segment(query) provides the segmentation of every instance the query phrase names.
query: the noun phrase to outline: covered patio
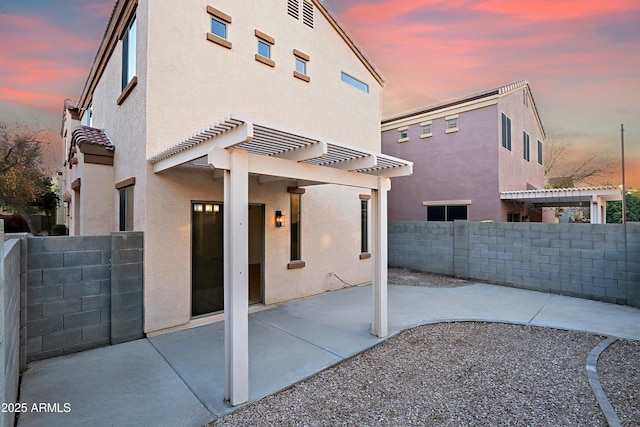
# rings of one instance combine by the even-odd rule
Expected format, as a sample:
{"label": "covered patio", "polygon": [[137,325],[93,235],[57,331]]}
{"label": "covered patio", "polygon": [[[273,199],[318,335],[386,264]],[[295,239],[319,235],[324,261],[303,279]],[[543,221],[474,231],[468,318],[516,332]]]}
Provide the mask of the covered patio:
{"label": "covered patio", "polygon": [[551,189],[531,190],[511,191],[501,192],[501,200],[530,203],[538,207],[590,207],[590,222],[593,224],[602,224],[606,223],[606,201],[613,201],[622,200],[622,195],[621,190],[613,187],[584,187],[582,188],[573,188]]}
{"label": "covered patio", "polygon": [[373,302],[372,335],[384,338],[388,333],[387,306],[387,193],[390,189],[390,177],[411,175],[413,166],[410,162],[339,142],[331,141],[301,132],[236,115],[232,115],[199,131],[149,158],[156,174],[184,164],[191,164],[214,168],[218,176],[224,180],[224,202],[228,207],[224,212],[224,263],[225,351],[225,397],[233,406],[247,402],[249,395],[248,322],[248,230],[249,175],[256,175],[265,182],[279,179],[294,180],[298,187],[320,184],[331,184],[371,190],[372,218],[372,242],[371,246]]}

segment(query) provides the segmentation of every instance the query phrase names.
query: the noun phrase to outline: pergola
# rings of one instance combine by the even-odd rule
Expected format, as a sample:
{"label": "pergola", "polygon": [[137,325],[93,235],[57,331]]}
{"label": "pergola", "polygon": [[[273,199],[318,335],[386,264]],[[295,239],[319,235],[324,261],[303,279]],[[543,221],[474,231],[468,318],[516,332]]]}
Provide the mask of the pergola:
{"label": "pergola", "polygon": [[387,193],[390,189],[390,177],[411,175],[413,166],[411,162],[278,126],[267,124],[238,115],[232,115],[184,139],[148,159],[153,165],[155,174],[186,163],[206,164],[222,172],[224,180],[224,203],[229,207],[224,210],[224,282],[226,382],[225,397],[233,405],[240,405],[248,400],[248,190],[249,174],[298,180],[298,185],[333,184],[370,189],[372,205],[372,279],[374,298],[372,333],[381,338],[388,334],[387,307]]}
{"label": "pergola", "polygon": [[551,189],[531,190],[511,191],[501,192],[501,199],[509,201],[526,202],[542,207],[576,207],[589,206],[591,215],[591,224],[598,224],[606,223],[606,201],[613,201],[622,200],[622,195],[621,190],[611,187],[585,187],[581,188],[573,188]]}

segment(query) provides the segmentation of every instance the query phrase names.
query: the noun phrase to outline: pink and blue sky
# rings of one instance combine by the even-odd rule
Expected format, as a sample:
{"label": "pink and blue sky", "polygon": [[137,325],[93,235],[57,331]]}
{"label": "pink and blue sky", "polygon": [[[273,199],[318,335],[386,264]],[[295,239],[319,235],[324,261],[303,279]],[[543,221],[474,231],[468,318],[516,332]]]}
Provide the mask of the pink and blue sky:
{"label": "pink and blue sky", "polygon": [[[627,187],[640,188],[640,1],[632,0],[324,0],[325,4],[386,79],[383,97],[383,116],[388,116],[522,80],[529,81],[548,136],[566,135],[574,141],[575,155],[579,157],[580,151],[599,150],[620,157],[620,124],[624,122]],[[59,130],[64,98],[78,98],[105,30],[115,0],[0,0],[0,120],[37,122],[54,133]],[[621,184],[620,171],[607,178],[610,184]]]}

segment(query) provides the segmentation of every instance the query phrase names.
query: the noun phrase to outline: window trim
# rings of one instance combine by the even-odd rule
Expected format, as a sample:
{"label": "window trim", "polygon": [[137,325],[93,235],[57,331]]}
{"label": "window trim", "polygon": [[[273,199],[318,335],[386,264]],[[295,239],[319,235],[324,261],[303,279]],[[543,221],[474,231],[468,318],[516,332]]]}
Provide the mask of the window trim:
{"label": "window trim", "polygon": [[501,111],[501,147],[509,151],[512,151],[512,121],[510,117],[505,113]]}
{"label": "window trim", "polygon": [[[426,121],[428,122],[423,122],[419,124],[421,128],[421,133],[420,138],[428,138],[433,136],[432,129],[432,121]],[[425,128],[425,127],[429,126],[429,132],[427,133],[424,132]]]}
{"label": "window trim", "polygon": [[[125,28],[121,39],[122,43],[121,92],[116,101],[117,105],[121,105],[127,98],[137,84],[137,16],[134,12]],[[133,47],[133,61],[131,61],[131,56],[130,51]],[[133,71],[132,75],[129,79],[132,64]],[[132,30],[135,24],[134,34],[132,35]]]}
{"label": "window trim", "polygon": [[403,127],[401,127],[397,129],[400,135],[399,136],[398,143],[402,143],[407,142],[409,141],[409,137],[408,133],[409,127],[407,126]]}
{"label": "window trim", "polygon": [[[459,131],[459,114],[449,116],[445,117],[446,125],[445,133],[447,134],[457,132]],[[455,123],[455,126],[451,126],[452,123]]]}
{"label": "window trim", "polygon": [[360,220],[361,224],[361,240],[359,260],[371,259],[371,254],[369,250],[369,201],[372,197],[370,195],[362,194],[359,196],[360,202],[360,208],[361,216]]}
{"label": "window trim", "polygon": [[530,162],[530,136],[524,129],[523,131],[523,159],[528,162]]}
{"label": "window trim", "polygon": [[539,139],[537,139],[537,149],[538,159],[537,163],[542,166],[543,164],[543,142]]}
{"label": "window trim", "polygon": [[258,52],[260,51],[260,45],[261,43],[269,47],[269,56],[265,56],[259,53],[255,54],[255,60],[271,67],[275,67],[276,63],[272,58],[271,60],[272,52],[272,48],[275,44],[275,39],[259,30],[255,29],[254,33],[258,41]]}
{"label": "window trim", "polygon": [[[310,60],[310,56],[296,49],[293,49],[293,52],[296,68],[293,73],[293,76],[308,83],[311,80],[308,74],[308,63]],[[298,62],[304,63],[304,73],[297,70],[297,66]]]}
{"label": "window trim", "polygon": [[[290,261],[287,265],[287,269],[297,269],[305,267],[305,263],[302,259],[302,196],[305,192],[305,189],[294,187],[288,187],[287,190],[290,195],[290,217],[289,221],[290,233],[290,240],[289,242],[290,246],[289,257]],[[294,197],[298,197],[298,216],[296,219],[293,214],[293,203]],[[294,247],[297,248],[297,255],[294,251]],[[293,224],[297,224],[295,228]],[[294,238],[295,240],[295,246],[294,243]]]}
{"label": "window trim", "polygon": [[232,22],[232,17],[229,15],[213,7],[208,5],[207,8],[207,13],[211,16],[211,20],[214,20],[224,25],[225,29],[225,38],[215,34],[211,31],[207,32],[206,38],[210,41],[224,47],[228,49],[232,49],[232,44],[228,37],[229,26]]}

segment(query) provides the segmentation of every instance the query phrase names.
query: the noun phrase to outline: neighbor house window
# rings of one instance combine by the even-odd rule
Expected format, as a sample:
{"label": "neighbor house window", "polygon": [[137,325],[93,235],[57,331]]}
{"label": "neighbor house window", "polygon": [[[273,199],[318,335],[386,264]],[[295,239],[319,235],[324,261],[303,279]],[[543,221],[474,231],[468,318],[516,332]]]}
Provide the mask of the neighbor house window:
{"label": "neighbor house window", "polygon": [[122,72],[121,87],[122,91],[117,100],[117,105],[121,105],[137,84],[136,69],[136,38],[137,30],[136,17],[134,16],[129,24],[125,33],[122,39]]}
{"label": "neighbor house window", "polygon": [[543,163],[543,146],[542,141],[538,140],[537,141],[537,160],[539,165],[542,165]]}
{"label": "neighbor house window", "polygon": [[458,115],[453,115],[455,116],[450,116],[445,118],[447,124],[446,131],[444,132],[449,133],[456,132],[459,130],[458,125]]}
{"label": "neighbor house window", "polygon": [[398,128],[399,136],[398,142],[404,142],[409,141],[408,132],[408,127]]}
{"label": "neighbor house window", "polygon": [[430,122],[426,123],[422,123],[421,126],[422,131],[421,136],[421,138],[431,137],[432,135],[432,123]]}
{"label": "neighbor house window", "polygon": [[520,222],[520,214],[518,213],[507,213],[507,222]]}
{"label": "neighbor house window", "polygon": [[524,160],[529,161],[530,161],[530,138],[529,134],[525,131],[523,131],[523,156]]}
{"label": "neighbor house window", "polygon": [[223,12],[210,6],[207,6],[207,11],[211,16],[211,26],[210,31],[207,35],[207,39],[217,44],[230,49],[232,48],[232,44],[228,39],[228,25],[232,23],[232,17]]}
{"label": "neighbor house window", "polygon": [[255,55],[255,59],[260,62],[273,67],[275,66],[275,61],[271,60],[272,52],[272,46],[275,45],[275,39],[262,32],[258,30],[255,30],[255,34],[257,38],[257,54]]}
{"label": "neighbor house window", "polygon": [[307,67],[310,57],[304,53],[295,49],[293,51],[295,62],[295,66],[294,77],[309,82],[311,78],[307,74]]}
{"label": "neighbor house window", "polygon": [[468,205],[431,205],[427,207],[427,221],[443,221],[466,220],[468,219]]}
{"label": "neighbor house window", "polygon": [[368,207],[370,196],[368,195],[360,195],[361,207],[361,252],[360,259],[366,259],[370,258],[368,247],[368,218],[369,214],[368,211]]}
{"label": "neighbor house window", "polygon": [[134,205],[134,192],[135,178],[130,178],[116,184],[116,188],[119,192],[119,231],[133,231],[134,227],[133,213]]}
{"label": "neighbor house window", "polygon": [[290,187],[288,190],[290,194],[290,262],[287,267],[290,269],[304,267],[304,263],[301,259],[301,238],[302,232],[301,221],[302,217],[301,212],[301,197],[305,190],[295,187]]}
{"label": "neighbor house window", "polygon": [[511,151],[511,119],[502,112],[501,118],[502,142],[502,147],[510,151]]}
{"label": "neighbor house window", "polygon": [[92,127],[92,104],[90,104],[87,109],[86,112],[87,117],[86,121],[86,125],[90,127]]}
{"label": "neighbor house window", "polygon": [[341,80],[346,83],[366,93],[369,93],[369,86],[365,83],[343,72],[341,72]]}

